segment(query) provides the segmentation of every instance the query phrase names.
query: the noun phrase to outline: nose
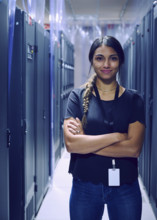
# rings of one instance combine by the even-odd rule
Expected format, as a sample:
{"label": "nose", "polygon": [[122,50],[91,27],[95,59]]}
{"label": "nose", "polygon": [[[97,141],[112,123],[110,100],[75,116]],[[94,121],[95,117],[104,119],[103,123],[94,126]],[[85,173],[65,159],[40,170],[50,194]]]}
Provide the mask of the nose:
{"label": "nose", "polygon": [[104,68],[109,68],[110,64],[108,59],[105,59],[104,64]]}

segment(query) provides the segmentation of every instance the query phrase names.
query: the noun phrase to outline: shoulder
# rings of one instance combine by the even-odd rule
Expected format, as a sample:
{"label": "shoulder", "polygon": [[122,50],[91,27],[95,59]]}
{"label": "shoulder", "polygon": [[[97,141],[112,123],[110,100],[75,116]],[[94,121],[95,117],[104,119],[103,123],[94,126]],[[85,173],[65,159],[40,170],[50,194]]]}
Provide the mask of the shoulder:
{"label": "shoulder", "polygon": [[126,89],[126,91],[127,95],[131,97],[132,98],[143,99],[142,96],[138,90],[132,89]]}
{"label": "shoulder", "polygon": [[82,87],[74,88],[71,92],[71,93],[78,96],[82,96],[83,92],[85,91],[85,87],[84,86],[80,86]]}
{"label": "shoulder", "polygon": [[144,100],[142,96],[139,91],[132,89],[126,89],[126,92],[127,96],[130,100],[133,105],[143,106],[144,104]]}
{"label": "shoulder", "polygon": [[78,87],[80,88],[75,88],[70,92],[69,99],[81,99],[83,95],[83,93],[85,89],[84,87]]}

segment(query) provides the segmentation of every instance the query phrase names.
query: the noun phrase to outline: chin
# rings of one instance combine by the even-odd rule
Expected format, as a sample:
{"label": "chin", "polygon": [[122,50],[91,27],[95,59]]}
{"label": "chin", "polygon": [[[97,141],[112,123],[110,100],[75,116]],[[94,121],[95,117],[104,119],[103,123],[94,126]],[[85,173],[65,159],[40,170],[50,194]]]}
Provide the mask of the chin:
{"label": "chin", "polygon": [[114,77],[112,76],[104,76],[102,77],[97,77],[101,80],[104,81],[108,80],[106,81],[115,81],[116,79],[115,75]]}

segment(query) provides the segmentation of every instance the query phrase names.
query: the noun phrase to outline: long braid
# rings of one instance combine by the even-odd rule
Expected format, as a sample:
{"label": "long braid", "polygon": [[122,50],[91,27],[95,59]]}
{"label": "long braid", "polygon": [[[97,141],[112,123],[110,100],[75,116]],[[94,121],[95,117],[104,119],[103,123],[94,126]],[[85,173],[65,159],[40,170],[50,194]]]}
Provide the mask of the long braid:
{"label": "long braid", "polygon": [[82,124],[84,129],[87,123],[87,118],[86,118],[89,106],[89,102],[92,94],[94,83],[95,85],[96,79],[96,74],[93,74],[89,79],[85,86],[86,86],[83,98],[83,107],[84,113],[82,119]]}

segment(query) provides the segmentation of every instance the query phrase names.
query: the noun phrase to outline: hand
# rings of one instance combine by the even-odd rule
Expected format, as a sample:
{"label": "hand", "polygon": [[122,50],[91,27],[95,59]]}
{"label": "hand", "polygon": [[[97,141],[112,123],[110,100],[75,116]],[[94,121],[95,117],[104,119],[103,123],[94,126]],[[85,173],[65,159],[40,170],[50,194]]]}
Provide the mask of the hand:
{"label": "hand", "polygon": [[81,121],[80,122],[79,118],[75,118],[77,119],[69,120],[69,123],[67,125],[68,128],[71,133],[75,135],[81,134],[85,134],[84,133]]}

